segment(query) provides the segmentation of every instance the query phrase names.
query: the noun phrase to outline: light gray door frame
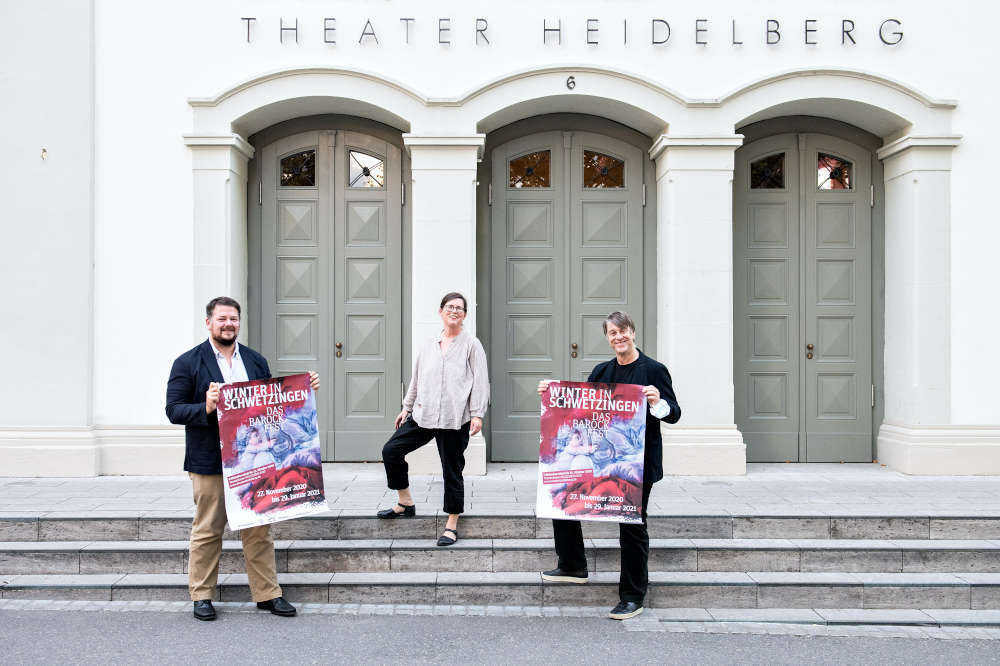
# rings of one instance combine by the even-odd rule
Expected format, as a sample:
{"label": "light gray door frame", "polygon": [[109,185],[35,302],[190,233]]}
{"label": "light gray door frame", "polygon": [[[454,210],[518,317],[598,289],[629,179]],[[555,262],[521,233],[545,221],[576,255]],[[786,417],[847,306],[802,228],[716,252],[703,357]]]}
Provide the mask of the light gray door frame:
{"label": "light gray door frame", "polygon": [[[625,141],[592,132],[549,131],[515,139],[492,149],[491,260],[491,303],[490,360],[494,394],[491,415],[492,460],[537,460],[539,407],[535,387],[541,378],[585,380],[593,366],[611,355],[601,329],[602,319],[613,310],[629,310],[642,332],[644,323],[645,251],[643,201],[645,161],[642,150]],[[550,152],[550,181],[547,187],[512,187],[507,166],[513,159],[543,151]],[[583,172],[585,150],[624,161],[624,187],[607,188],[585,187]]]}
{"label": "light gray door frame", "polygon": [[[326,379],[317,400],[325,460],[379,460],[381,446],[392,429],[392,420],[398,408],[403,363],[402,334],[402,153],[398,145],[363,133],[332,130],[316,130],[284,136],[267,144],[258,152],[260,233],[253,244],[260,250],[259,345],[277,375],[317,369]],[[313,186],[281,187],[278,174],[281,158],[305,150],[316,150],[316,177]],[[384,180],[380,187],[359,187],[350,185],[352,153],[374,157],[384,165]]]}
{"label": "light gray door frame", "polygon": [[[747,443],[749,461],[868,461],[872,460],[873,357],[872,266],[874,188],[871,180],[873,157],[870,151],[847,140],[818,133],[787,133],[747,142],[738,152],[734,180],[734,353],[736,419]],[[816,162],[820,154],[834,155],[851,163],[851,189],[819,189]],[[784,154],[784,187],[750,188],[751,163]]]}

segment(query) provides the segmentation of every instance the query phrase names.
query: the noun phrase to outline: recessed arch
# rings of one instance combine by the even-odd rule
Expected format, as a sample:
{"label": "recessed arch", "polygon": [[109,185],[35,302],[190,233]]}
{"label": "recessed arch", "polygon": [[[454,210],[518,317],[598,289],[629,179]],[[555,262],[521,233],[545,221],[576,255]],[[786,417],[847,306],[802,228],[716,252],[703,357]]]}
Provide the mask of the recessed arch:
{"label": "recessed arch", "polygon": [[717,106],[734,128],[765,120],[789,116],[808,116],[828,118],[853,125],[879,137],[887,138],[915,132],[922,134],[948,134],[951,129],[951,111],[956,105],[955,101],[935,99],[908,85],[869,72],[841,69],[805,69],[785,72],[754,81],[719,98],[716,102],[708,101],[694,105]]}

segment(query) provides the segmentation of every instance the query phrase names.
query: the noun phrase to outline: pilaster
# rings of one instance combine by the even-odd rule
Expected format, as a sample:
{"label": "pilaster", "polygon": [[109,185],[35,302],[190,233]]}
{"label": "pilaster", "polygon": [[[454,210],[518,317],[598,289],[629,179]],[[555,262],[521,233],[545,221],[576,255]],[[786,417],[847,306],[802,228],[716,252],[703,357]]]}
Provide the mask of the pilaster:
{"label": "pilaster", "polygon": [[656,163],[657,202],[658,356],[670,369],[684,415],[680,424],[663,428],[665,473],[677,475],[745,474],[745,444],[734,422],[733,353],[732,183],[735,151],[742,143],[742,136],[662,136],[655,143],[649,154]]}

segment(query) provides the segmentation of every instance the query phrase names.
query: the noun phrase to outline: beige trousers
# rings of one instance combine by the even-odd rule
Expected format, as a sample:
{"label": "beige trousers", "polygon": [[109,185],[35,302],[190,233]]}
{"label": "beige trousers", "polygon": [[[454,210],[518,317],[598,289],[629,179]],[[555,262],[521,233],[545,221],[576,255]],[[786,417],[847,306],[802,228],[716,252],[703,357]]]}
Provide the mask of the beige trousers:
{"label": "beige trousers", "polygon": [[[222,537],[226,522],[222,475],[205,475],[189,473],[192,482],[194,503],[196,508],[191,532],[189,562],[189,591],[192,601],[215,599],[219,565],[222,550]],[[254,602],[266,601],[283,595],[277,581],[274,548],[268,525],[240,530],[243,547],[243,552],[252,598]]]}

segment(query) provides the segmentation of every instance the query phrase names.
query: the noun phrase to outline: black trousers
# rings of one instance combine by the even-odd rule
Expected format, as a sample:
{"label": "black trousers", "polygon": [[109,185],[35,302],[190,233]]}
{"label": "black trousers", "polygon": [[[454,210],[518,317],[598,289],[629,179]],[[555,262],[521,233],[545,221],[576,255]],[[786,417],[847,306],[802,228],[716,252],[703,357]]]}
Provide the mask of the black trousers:
{"label": "black trousers", "polygon": [[462,474],[465,464],[464,453],[469,443],[470,422],[466,423],[456,430],[446,429],[429,429],[420,427],[410,416],[394,433],[383,447],[382,457],[386,472],[388,488],[396,490],[409,488],[408,473],[408,464],[405,459],[406,455],[435,439],[442,467],[444,483],[444,497],[443,510],[449,514],[460,514],[464,512],[464,480]]}
{"label": "black trousers", "polygon": [[[652,485],[644,485],[642,496],[642,523],[636,524],[620,523],[621,568],[619,590],[620,600],[642,603],[646,595],[648,584],[648,568],[649,540],[647,526],[647,506]],[[587,570],[587,565],[581,521],[555,519],[553,523],[555,547],[558,558],[558,567],[566,571]]]}

